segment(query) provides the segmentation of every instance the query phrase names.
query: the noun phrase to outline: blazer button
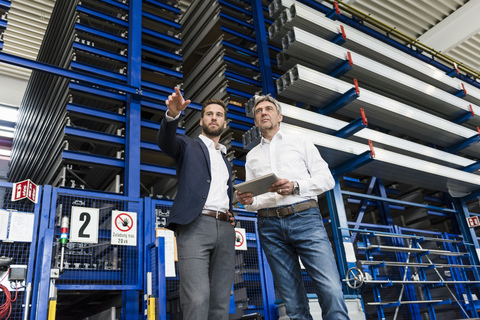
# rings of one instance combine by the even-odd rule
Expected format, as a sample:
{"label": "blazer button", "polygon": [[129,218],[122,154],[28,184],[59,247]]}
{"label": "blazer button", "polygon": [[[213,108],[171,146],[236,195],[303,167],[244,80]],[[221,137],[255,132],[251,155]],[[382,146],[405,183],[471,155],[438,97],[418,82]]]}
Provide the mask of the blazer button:
{"label": "blazer button", "polygon": [[203,195],[203,199],[206,199],[206,195]]}
{"label": "blazer button", "polygon": [[209,179],[207,179],[207,183],[210,183],[212,181]]}

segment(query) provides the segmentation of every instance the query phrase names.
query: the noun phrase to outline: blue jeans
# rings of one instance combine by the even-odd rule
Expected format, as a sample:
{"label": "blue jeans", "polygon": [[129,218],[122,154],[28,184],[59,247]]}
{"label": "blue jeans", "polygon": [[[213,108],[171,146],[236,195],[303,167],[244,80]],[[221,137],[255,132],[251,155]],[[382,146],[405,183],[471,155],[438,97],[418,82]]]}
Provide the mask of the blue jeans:
{"label": "blue jeans", "polygon": [[318,298],[324,320],[340,320],[349,319],[336,262],[328,236],[325,230],[319,209],[315,207],[301,212],[297,212],[284,218],[271,217],[267,218],[258,218],[258,230],[261,243],[271,269],[276,286],[285,305],[287,315],[293,320],[313,319],[311,315],[299,263],[299,256],[308,274],[313,281]]}

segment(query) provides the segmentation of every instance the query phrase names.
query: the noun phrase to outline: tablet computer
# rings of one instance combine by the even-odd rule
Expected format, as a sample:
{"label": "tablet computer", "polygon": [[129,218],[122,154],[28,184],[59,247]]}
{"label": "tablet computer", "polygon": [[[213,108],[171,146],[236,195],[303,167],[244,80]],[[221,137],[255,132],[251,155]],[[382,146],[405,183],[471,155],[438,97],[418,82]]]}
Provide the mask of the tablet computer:
{"label": "tablet computer", "polygon": [[243,193],[244,192],[252,192],[254,196],[256,196],[268,192],[268,188],[275,182],[280,179],[273,173],[267,175],[263,176],[238,184],[234,185],[234,188],[238,190]]}

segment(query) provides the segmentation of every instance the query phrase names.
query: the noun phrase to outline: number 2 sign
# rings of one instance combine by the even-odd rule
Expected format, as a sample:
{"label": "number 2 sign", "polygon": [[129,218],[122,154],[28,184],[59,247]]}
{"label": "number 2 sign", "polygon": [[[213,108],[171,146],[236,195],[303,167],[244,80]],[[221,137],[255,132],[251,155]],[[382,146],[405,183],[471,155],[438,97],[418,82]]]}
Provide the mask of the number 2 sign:
{"label": "number 2 sign", "polygon": [[70,242],[91,243],[98,243],[99,216],[99,209],[95,208],[76,207],[72,207],[71,217],[70,238]]}

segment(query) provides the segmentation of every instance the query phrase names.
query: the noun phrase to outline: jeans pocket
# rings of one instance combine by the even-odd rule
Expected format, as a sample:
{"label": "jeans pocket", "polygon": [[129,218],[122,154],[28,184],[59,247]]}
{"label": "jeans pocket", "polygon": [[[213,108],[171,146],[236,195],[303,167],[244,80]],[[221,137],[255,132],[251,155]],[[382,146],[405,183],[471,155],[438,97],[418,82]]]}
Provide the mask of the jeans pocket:
{"label": "jeans pocket", "polygon": [[257,230],[261,228],[265,222],[266,220],[266,218],[257,218]]}

